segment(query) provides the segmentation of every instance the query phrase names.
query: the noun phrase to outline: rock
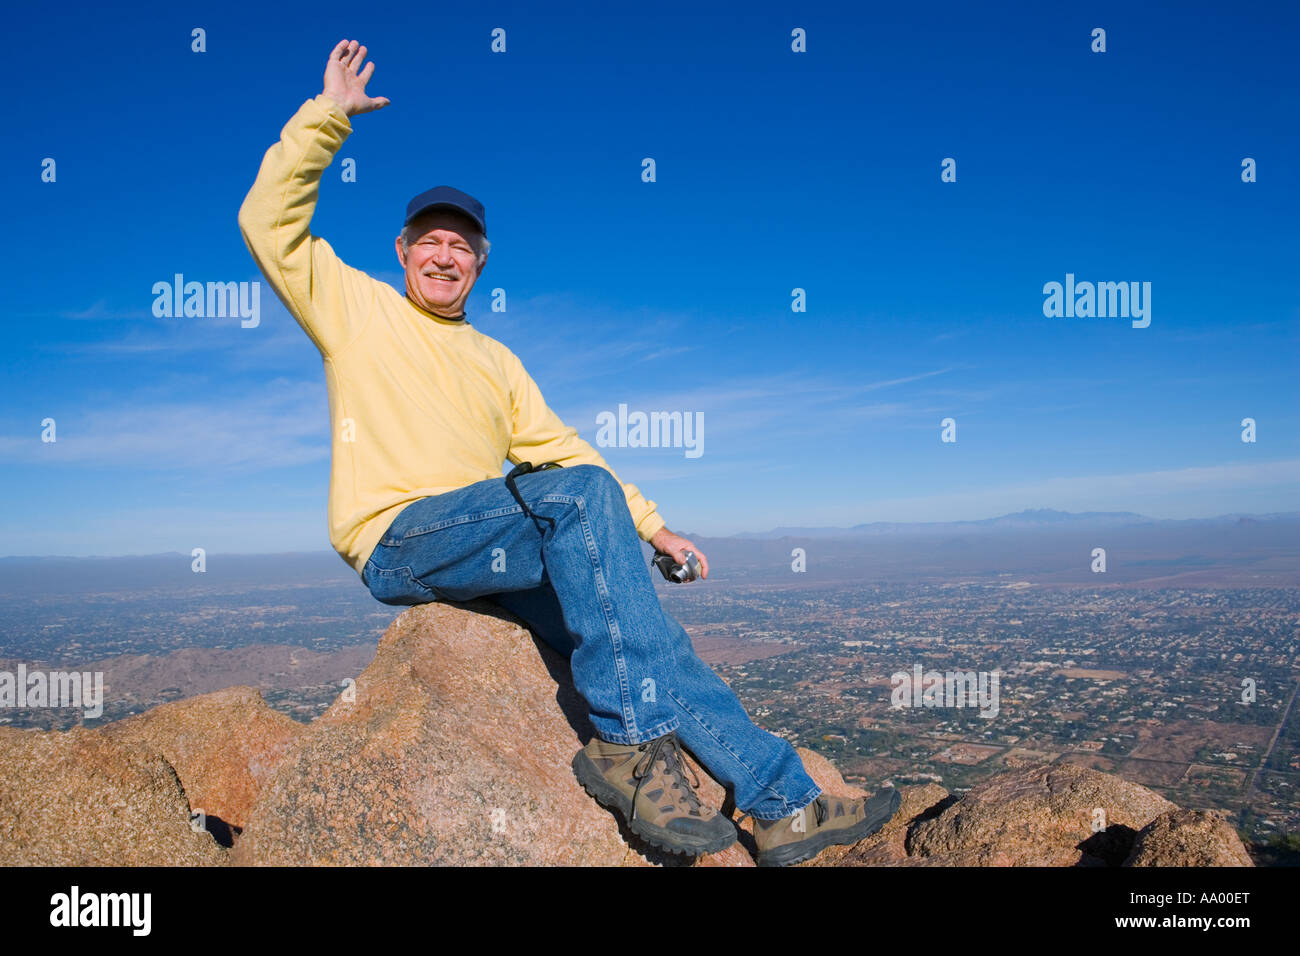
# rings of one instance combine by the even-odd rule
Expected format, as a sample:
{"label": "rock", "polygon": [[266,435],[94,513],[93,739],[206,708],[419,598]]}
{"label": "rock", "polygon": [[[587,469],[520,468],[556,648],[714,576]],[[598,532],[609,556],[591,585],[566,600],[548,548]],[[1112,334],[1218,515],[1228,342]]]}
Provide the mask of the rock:
{"label": "rock", "polygon": [[1176,809],[1159,815],[1138,833],[1131,852],[1125,861],[1124,866],[1163,866],[1186,867],[1221,866],[1254,866],[1234,829],[1218,813],[1185,809]]}
{"label": "rock", "polygon": [[[230,860],[239,865],[473,864],[486,865],[611,865],[679,862],[685,859],[646,848],[613,815],[590,798],[574,778],[569,762],[592,731],[564,659],[501,609],[483,600],[459,605],[440,602],[413,607],[397,618],[381,640],[374,660],[357,680],[355,701],[337,700],[298,740],[263,791]],[[702,858],[707,865],[753,865],[741,846]],[[714,783],[708,798],[721,804],[721,788]]]}
{"label": "rock", "polygon": [[207,828],[222,846],[230,846],[245,826],[255,799],[294,741],[306,730],[306,726],[269,707],[258,691],[248,687],[234,687],[158,706],[146,712],[105,726],[102,731],[110,739],[134,742],[165,757],[178,774],[192,810],[204,812]]}
{"label": "rock", "polygon": [[[918,823],[908,839],[909,856],[934,857],[945,865],[974,866],[1040,866],[1119,865],[1127,856],[1136,833],[1162,813],[1175,808],[1173,804],[1148,789],[1102,772],[1066,764],[1027,767],[983,781],[933,819]],[[1104,812],[1105,830],[1093,832],[1093,824],[1098,809]]]}
{"label": "rock", "polygon": [[207,832],[190,829],[188,800],[173,766],[160,754],[130,741],[116,741],[96,730],[76,728],[63,733],[5,729],[0,729],[0,866],[199,866],[224,864],[225,853]]}

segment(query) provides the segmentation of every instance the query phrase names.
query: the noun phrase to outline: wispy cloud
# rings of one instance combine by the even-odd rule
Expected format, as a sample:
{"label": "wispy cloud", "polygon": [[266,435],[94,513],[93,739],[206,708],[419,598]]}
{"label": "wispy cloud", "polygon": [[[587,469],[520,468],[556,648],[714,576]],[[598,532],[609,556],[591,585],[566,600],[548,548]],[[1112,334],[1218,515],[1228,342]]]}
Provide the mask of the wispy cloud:
{"label": "wispy cloud", "polygon": [[225,393],[191,401],[144,401],[139,396],[108,406],[97,406],[75,414],[55,414],[57,442],[45,443],[35,425],[29,435],[0,435],[0,461],[26,464],[128,467],[134,470],[170,471],[199,468],[210,472],[251,471],[329,460],[329,419],[324,385],[278,380],[266,383],[254,393]]}
{"label": "wispy cloud", "polygon": [[110,308],[104,299],[100,299],[88,307],[78,310],[65,310],[54,313],[57,317],[76,320],[121,320],[154,319],[151,309],[143,308]]}
{"label": "wispy cloud", "polygon": [[233,357],[242,364],[257,363],[261,358],[273,363],[294,352],[315,352],[314,346],[263,279],[260,286],[259,325],[244,329],[241,317],[188,317],[158,318],[150,308],[109,307],[102,299],[82,309],[36,313],[14,313],[10,316],[38,320],[60,319],[104,322],[95,339],[88,339],[85,327],[60,329],[56,322],[44,326],[44,340],[31,346],[46,353],[115,360],[125,356],[141,358],[194,354],[212,358],[214,371],[225,360]]}
{"label": "wispy cloud", "polygon": [[646,362],[697,349],[697,344],[687,341],[665,346],[675,338],[685,340],[687,331],[698,318],[688,310],[674,311],[645,307],[630,311],[568,293],[547,293],[526,297],[518,296],[508,299],[508,312],[476,315],[470,310],[471,321],[486,334],[504,343],[524,359],[526,368],[540,381],[590,381],[621,374],[630,362]]}
{"label": "wispy cloud", "polygon": [[684,345],[680,346],[659,349],[644,356],[639,360],[644,361],[652,361],[671,356],[697,350],[697,346]]}
{"label": "wispy cloud", "polygon": [[[780,454],[802,455],[810,448],[845,450],[845,435],[862,435],[864,426],[893,421],[906,422],[923,416],[938,423],[937,410],[922,397],[907,395],[916,382],[944,373],[943,369],[892,379],[866,382],[844,381],[824,375],[787,371],[772,375],[745,376],[678,389],[648,387],[619,389],[605,399],[574,402],[548,395],[550,406],[616,468],[629,468],[635,481],[649,479],[657,466],[671,469],[663,477],[705,477],[707,471],[742,479],[753,467],[771,468],[775,449],[785,449]],[[686,459],[686,448],[633,448],[599,447],[597,416],[607,412],[617,415],[620,402],[628,405],[628,412],[678,412],[702,416],[703,428],[692,436],[703,456]],[[866,400],[865,396],[892,388],[903,392],[896,400]]]}
{"label": "wispy cloud", "polygon": [[84,511],[70,527],[51,527],[48,522],[5,521],[0,527],[4,555],[64,555],[81,556],[134,555],[179,552],[182,566],[189,563],[191,550],[197,546],[207,550],[210,569],[218,554],[244,552],[329,551],[331,546],[322,523],[326,505],[323,500],[307,508],[279,498],[264,510],[187,507],[165,505],[146,509],[120,508]]}

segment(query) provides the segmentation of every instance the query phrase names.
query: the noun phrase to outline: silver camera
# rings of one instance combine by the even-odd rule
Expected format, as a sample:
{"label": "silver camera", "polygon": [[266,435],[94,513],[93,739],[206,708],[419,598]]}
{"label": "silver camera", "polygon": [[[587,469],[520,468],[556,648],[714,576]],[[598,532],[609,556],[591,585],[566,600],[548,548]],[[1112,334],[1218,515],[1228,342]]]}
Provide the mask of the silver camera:
{"label": "silver camera", "polygon": [[683,583],[697,579],[700,575],[701,569],[700,563],[693,551],[686,551],[686,564],[678,564],[671,555],[657,551],[652,561],[669,583]]}

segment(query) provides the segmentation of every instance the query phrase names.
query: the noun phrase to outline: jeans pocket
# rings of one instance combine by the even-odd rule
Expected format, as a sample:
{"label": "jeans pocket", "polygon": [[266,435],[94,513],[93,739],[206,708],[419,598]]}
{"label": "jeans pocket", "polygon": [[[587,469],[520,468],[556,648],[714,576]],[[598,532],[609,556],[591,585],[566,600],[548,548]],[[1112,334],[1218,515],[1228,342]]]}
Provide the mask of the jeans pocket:
{"label": "jeans pocket", "polygon": [[371,594],[377,600],[384,604],[402,606],[436,602],[441,600],[441,595],[416,578],[409,567],[404,566],[393,569],[380,569],[372,564],[367,567],[366,581]]}

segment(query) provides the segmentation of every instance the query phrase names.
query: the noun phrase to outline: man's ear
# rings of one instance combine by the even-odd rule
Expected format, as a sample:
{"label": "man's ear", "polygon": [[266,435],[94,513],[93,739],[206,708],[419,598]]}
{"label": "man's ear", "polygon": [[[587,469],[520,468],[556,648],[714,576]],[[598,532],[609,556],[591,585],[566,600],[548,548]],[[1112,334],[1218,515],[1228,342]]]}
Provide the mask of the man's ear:
{"label": "man's ear", "polygon": [[487,263],[490,253],[482,259],[482,263],[478,267],[476,275],[476,282],[478,277],[482,275],[482,273],[486,267]]}
{"label": "man's ear", "polygon": [[396,252],[403,269],[404,271],[406,267],[406,255],[402,243],[402,237],[399,235],[395,241]]}

